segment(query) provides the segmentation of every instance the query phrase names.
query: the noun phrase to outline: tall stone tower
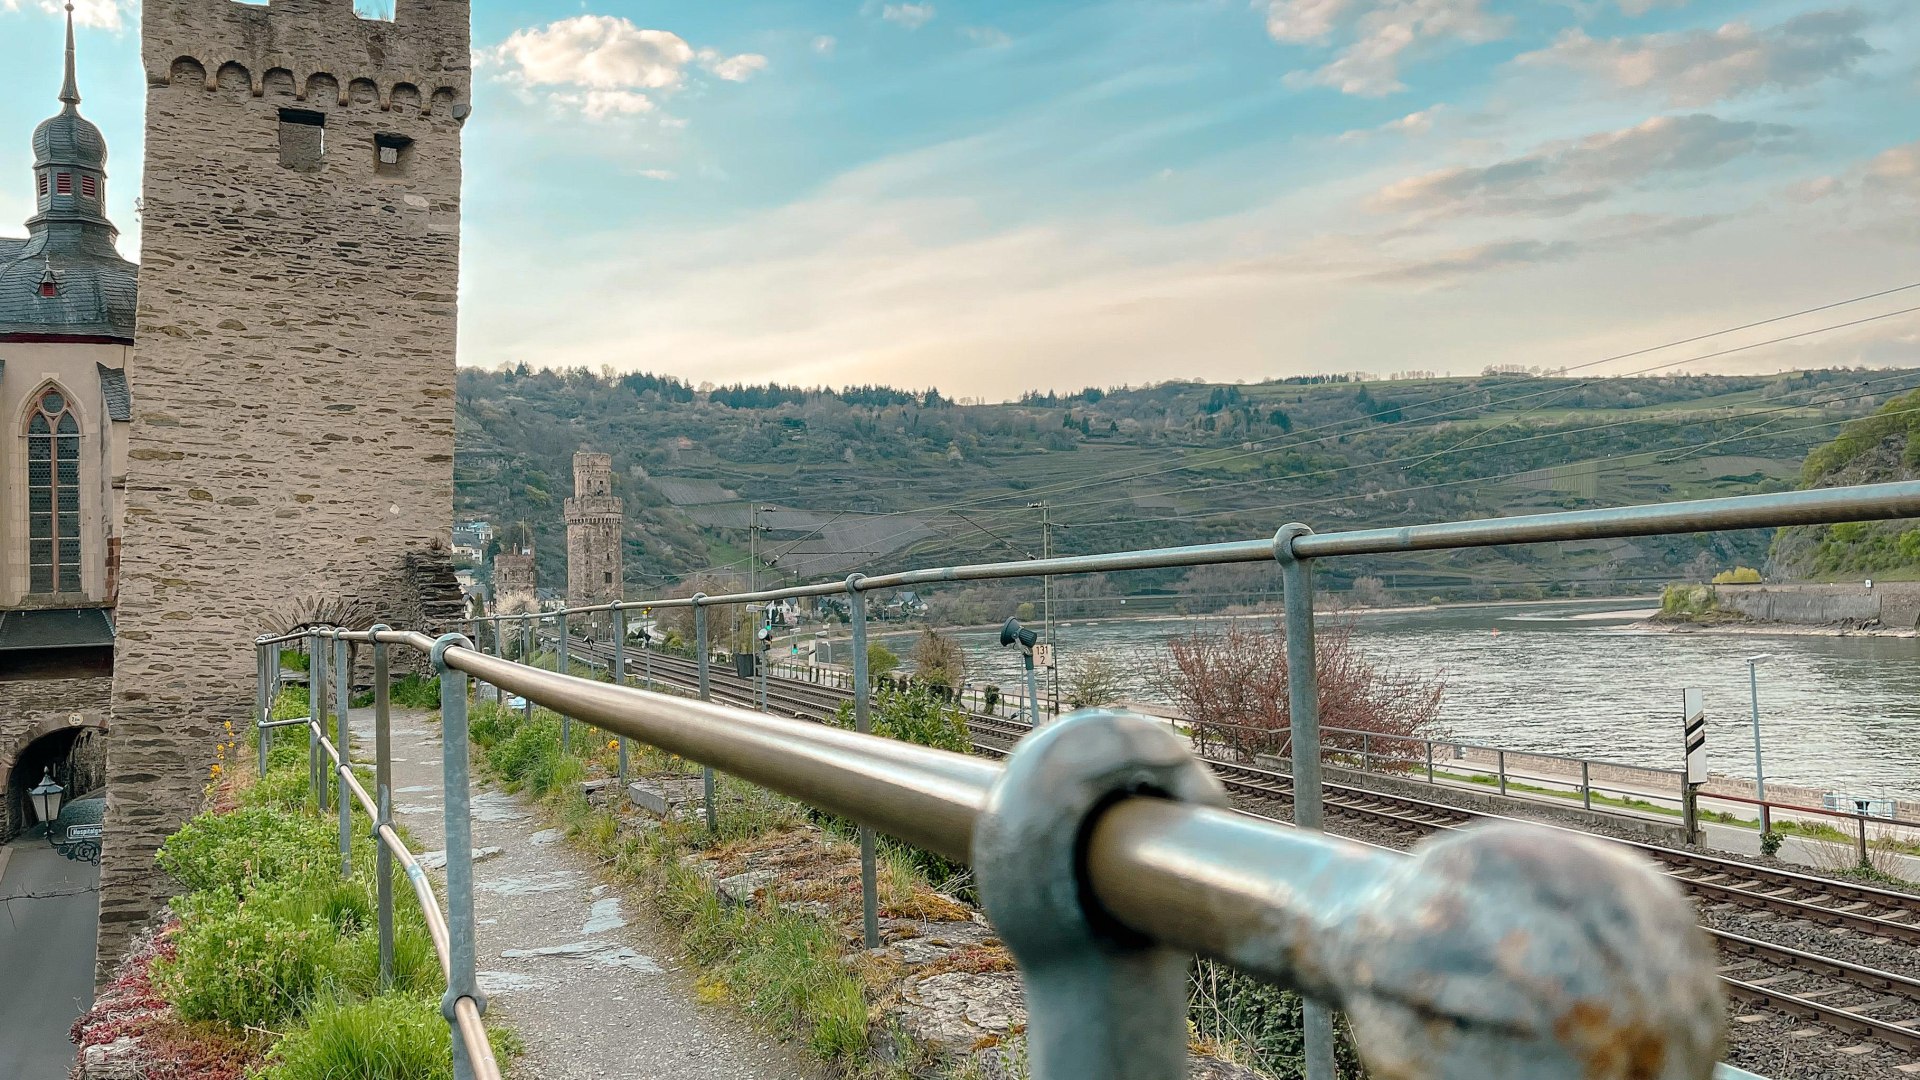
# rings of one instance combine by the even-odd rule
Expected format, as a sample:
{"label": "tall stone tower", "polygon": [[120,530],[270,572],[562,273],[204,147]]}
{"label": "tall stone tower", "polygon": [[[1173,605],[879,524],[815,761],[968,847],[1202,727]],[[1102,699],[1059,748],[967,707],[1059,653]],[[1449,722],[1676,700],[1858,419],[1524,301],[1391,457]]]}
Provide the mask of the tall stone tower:
{"label": "tall stone tower", "polygon": [[538,583],[536,558],[531,547],[515,552],[502,552],[494,557],[494,611],[509,614],[538,609]]}
{"label": "tall stone tower", "polygon": [[274,0],[264,7],[221,0],[145,0],[141,35],[147,82],[142,268],[131,377],[133,409],[109,760],[108,846],[103,870],[99,956],[103,972],[165,893],[153,849],[198,803],[224,722],[241,727],[251,715],[254,637],[314,623],[415,625],[431,631],[459,616],[457,587],[448,602],[461,133],[471,86],[467,0],[399,0],[393,22],[358,19],[347,0]]}
{"label": "tall stone tower", "polygon": [[[622,543],[623,501],[611,493],[611,458],[609,454],[580,451],[573,456],[575,496],[565,500],[564,509],[568,538],[568,567],[567,598],[569,606],[606,603],[623,598]],[[595,619],[595,626],[606,625],[610,620]]]}

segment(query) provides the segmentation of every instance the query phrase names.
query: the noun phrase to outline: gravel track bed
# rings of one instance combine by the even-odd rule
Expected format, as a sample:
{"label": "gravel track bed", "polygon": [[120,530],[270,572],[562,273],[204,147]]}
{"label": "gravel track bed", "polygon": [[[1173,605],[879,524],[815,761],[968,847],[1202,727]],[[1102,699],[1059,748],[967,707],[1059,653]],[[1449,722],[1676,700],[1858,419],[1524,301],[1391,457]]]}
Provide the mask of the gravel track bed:
{"label": "gravel track bed", "polygon": [[[1899,1067],[1920,1061],[1920,1056],[1859,1037],[1790,1014],[1758,1008],[1746,1002],[1728,1002],[1729,1047],[1724,1061],[1772,1080],[1912,1080],[1916,1073],[1899,1072]],[[1907,974],[1916,973],[1915,949],[1788,918],[1717,905],[1701,912],[1704,925],[1838,959]],[[1410,849],[1421,837],[1406,830],[1329,815],[1328,832],[1398,850]],[[1240,809],[1290,822],[1291,803],[1236,795],[1234,805]],[[1877,996],[1864,990],[1831,997],[1830,1003],[1844,1007],[1869,1001]],[[1920,1004],[1878,1011],[1873,1015],[1892,1021],[1920,1013]],[[1755,969],[1733,974],[1753,979],[1775,971]],[[1899,966],[1882,962],[1904,952]],[[1780,986],[1791,992],[1791,983]]]}

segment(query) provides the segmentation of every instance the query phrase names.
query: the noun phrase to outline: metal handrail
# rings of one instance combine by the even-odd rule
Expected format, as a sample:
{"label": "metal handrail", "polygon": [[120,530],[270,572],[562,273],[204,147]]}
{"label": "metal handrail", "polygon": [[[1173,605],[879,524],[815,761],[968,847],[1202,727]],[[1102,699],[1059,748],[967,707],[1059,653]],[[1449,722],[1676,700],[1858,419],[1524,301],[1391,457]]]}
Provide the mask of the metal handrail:
{"label": "metal handrail", "polygon": [[[1393,1054],[1434,1026],[1461,1033],[1439,1052],[1484,1054],[1497,1042],[1518,1075],[1556,1075],[1601,1047],[1564,1044],[1547,1014],[1596,1009],[1614,1022],[1650,1025],[1680,1068],[1663,1076],[1705,1076],[1719,1044],[1718,986],[1683,898],[1650,868],[1597,841],[1574,843],[1528,829],[1496,828],[1435,845],[1412,859],[1320,833],[1286,828],[1196,800],[1124,795],[1101,800],[1080,825],[1049,817],[1051,829],[1085,835],[1081,869],[1094,909],[1161,949],[1206,954],[1350,1011],[1366,1054],[1393,1076]],[[610,733],[632,738],[858,821],[948,858],[976,863],[990,915],[1029,975],[1030,999],[1035,976],[1018,942],[1032,915],[1008,894],[1049,889],[1045,883],[996,881],[989,870],[1005,859],[1003,819],[1011,801],[1037,797],[1016,780],[1022,761],[1061,745],[1074,761],[1105,740],[1119,739],[1125,751],[1192,762],[1174,735],[1147,718],[1103,712],[1080,713],[1024,742],[1010,765],[801,721],[559,674],[454,645],[442,647],[443,665]],[[1583,879],[1582,891],[1642,908],[1633,955],[1600,965],[1562,951],[1593,930],[1560,904],[1512,900],[1514,881],[1552,868]],[[1439,973],[1416,1008],[1398,997],[1409,989],[1378,973],[1411,965],[1403,949],[1444,951],[1461,949],[1460,937],[1504,936],[1517,924],[1555,947],[1532,954],[1524,993],[1493,966]],[[1046,1017],[1032,1000],[1034,1039],[1061,1038],[1060,1017]],[[1051,788],[1065,782],[1057,763],[1033,778]],[[1617,960],[1623,967],[1596,983],[1592,978]]]}
{"label": "metal handrail", "polygon": [[[320,707],[309,717],[279,721],[269,719],[273,695],[268,687],[277,683],[277,661],[268,675],[270,650],[290,640],[304,639],[367,642],[375,640],[369,633],[303,630],[292,634],[257,639],[261,678],[257,724],[261,772],[264,773],[272,730],[298,725],[308,729],[310,753],[322,754],[332,762],[332,772],[374,824],[373,835],[384,851],[399,862],[419,905],[444,978],[453,986],[456,973],[453,936],[425,869],[394,828],[382,805],[390,796],[377,801],[354,773],[350,750],[336,745],[323,728]],[[449,1020],[464,1051],[464,1061],[456,1054],[456,1071],[460,1080],[501,1080],[502,1074],[484,1027],[481,1003],[471,994],[457,994],[450,1003]],[[386,893],[386,869],[383,864],[377,872],[382,895],[378,913],[381,939],[381,985],[390,983],[392,951],[392,908]],[[342,809],[340,840],[343,874],[350,872],[349,815]],[[312,677],[311,695],[316,706],[324,707],[318,683],[324,678],[325,657],[313,658],[324,669]],[[412,645],[423,642],[430,651],[433,642],[421,634],[401,634],[389,639]],[[344,717],[348,706],[346,688],[336,687],[337,715]],[[377,722],[384,726],[386,718],[383,710]],[[323,790],[316,784],[316,800]],[[384,707],[384,692],[378,704]]]}

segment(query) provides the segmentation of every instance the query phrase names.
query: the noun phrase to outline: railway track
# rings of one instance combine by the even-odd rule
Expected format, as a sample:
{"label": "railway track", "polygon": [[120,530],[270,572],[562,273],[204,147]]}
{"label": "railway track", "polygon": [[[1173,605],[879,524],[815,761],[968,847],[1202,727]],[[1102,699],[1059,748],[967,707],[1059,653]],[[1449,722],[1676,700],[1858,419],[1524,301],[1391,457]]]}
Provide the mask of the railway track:
{"label": "railway track", "polygon": [[[1704,926],[1721,951],[1721,979],[1730,999],[1823,1023],[1830,1028],[1908,1052],[1920,1053],[1920,980]],[[1702,901],[1726,904],[1866,934],[1891,942],[1920,943],[1920,896],[1812,876],[1651,844],[1618,839],[1661,866],[1683,889]],[[1322,796],[1326,811],[1414,837],[1499,817],[1440,803],[1326,783]],[[851,697],[849,691],[781,678],[767,679],[768,710],[811,721],[825,718]],[[1293,791],[1290,776],[1246,765],[1204,757],[1228,791],[1252,800],[1292,803]],[[1022,721],[969,714],[968,723],[976,752],[1000,758],[1031,728]],[[757,682],[710,669],[709,694],[715,702],[758,709]],[[697,687],[697,665],[693,661],[654,653],[650,658],[653,681],[683,689]],[[576,643],[578,653],[604,669],[611,661],[610,647]],[[628,677],[636,681],[642,676],[630,667]]]}

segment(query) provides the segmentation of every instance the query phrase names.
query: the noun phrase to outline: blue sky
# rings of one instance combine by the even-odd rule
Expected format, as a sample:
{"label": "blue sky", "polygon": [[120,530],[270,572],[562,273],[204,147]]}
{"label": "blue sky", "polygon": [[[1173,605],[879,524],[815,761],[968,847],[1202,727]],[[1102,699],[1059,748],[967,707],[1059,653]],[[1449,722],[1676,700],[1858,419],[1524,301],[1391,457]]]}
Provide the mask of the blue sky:
{"label": "blue sky", "polygon": [[[1026,389],[1197,377],[1250,380],[1315,370],[1474,372],[1488,363],[1571,364],[1920,279],[1920,7],[1905,0],[1529,0],[921,0],[708,0],[698,3],[524,2],[475,7],[475,112],[467,127],[461,360],[664,370],[698,381],[890,382],[998,399]],[[48,0],[0,0],[0,230],[17,233],[28,212],[29,130],[54,107],[61,30]],[[113,151],[111,199],[132,257],[139,136],[138,7],[83,0],[80,51],[84,111],[105,129]],[[1920,363],[1920,318],[1905,315],[1697,364],[1690,370],[1765,370],[1830,363]],[[1842,321],[1828,312],[1712,343],[1717,349]],[[1673,351],[1600,368],[1617,373],[1691,355]],[[1853,318],[1920,302],[1893,297],[1843,311]]]}

